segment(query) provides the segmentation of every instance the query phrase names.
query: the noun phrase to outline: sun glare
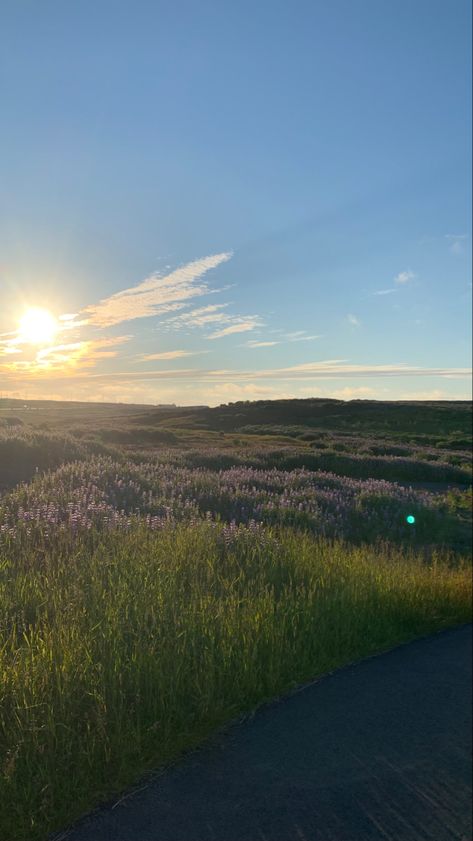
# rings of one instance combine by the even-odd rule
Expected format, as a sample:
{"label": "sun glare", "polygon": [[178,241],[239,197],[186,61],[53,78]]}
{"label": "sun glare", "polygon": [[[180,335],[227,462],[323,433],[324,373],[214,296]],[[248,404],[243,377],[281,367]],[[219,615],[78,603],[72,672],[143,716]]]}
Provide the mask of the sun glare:
{"label": "sun glare", "polygon": [[18,335],[21,340],[30,344],[49,344],[54,338],[59,326],[54,316],[46,309],[35,307],[26,311],[20,320],[19,325]]}

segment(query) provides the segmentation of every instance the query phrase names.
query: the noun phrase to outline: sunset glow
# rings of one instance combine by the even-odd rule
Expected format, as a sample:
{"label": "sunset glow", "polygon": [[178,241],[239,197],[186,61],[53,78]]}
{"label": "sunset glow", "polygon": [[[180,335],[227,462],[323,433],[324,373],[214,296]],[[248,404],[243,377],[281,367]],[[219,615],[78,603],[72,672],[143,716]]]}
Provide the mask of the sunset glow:
{"label": "sunset glow", "polygon": [[[293,16],[292,4],[262,1],[248,33],[248,10],[240,3],[199,4],[199,26],[189,25],[188,3],[171,4],[163,26],[159,3],[126,3],[111,22],[107,3],[36,3],[7,3],[3,73],[9,94],[1,112],[5,121],[0,236],[0,393],[8,398],[215,406],[228,402],[317,397],[340,400],[468,400],[471,396],[471,225],[469,88],[471,2],[437,3],[433,15],[428,0],[400,3],[302,2]],[[90,38],[89,5],[93,12],[94,38]]]}
{"label": "sunset glow", "polygon": [[18,336],[21,341],[29,344],[40,345],[45,345],[52,342],[58,330],[59,326],[54,316],[47,310],[39,307],[35,307],[27,310],[20,320],[19,325]]}

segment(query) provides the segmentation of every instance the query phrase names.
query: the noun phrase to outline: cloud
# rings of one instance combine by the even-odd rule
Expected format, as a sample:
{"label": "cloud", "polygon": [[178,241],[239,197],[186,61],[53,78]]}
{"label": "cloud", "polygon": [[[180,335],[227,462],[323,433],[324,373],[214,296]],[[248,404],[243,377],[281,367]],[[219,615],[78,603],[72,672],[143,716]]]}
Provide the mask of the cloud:
{"label": "cloud", "polygon": [[261,326],[261,322],[259,316],[249,316],[242,320],[237,320],[237,317],[233,318],[233,323],[228,326],[209,335],[205,338],[212,340],[222,338],[229,335],[251,331]]}
{"label": "cloud", "polygon": [[383,296],[395,293],[396,293],[400,290],[389,288],[391,289],[379,290],[378,290],[372,293],[375,296]]}
{"label": "cloud", "polygon": [[407,283],[416,278],[416,274],[409,269],[400,272],[395,276],[394,281],[399,284],[403,284]]}
{"label": "cloud", "polygon": [[63,322],[67,322],[75,320],[78,316],[78,314],[76,313],[64,313],[66,314],[59,315],[58,320]]}
{"label": "cloud", "polygon": [[[436,377],[452,379],[471,378],[471,368],[424,368],[403,363],[370,365],[348,364],[348,360],[340,359],[305,363],[290,367],[253,370],[215,369],[171,369],[133,372],[121,371],[102,373],[78,372],[76,378],[88,378],[90,382],[96,381],[111,382],[118,379],[123,382],[161,380],[191,380],[194,384],[199,381],[212,382],[223,380],[234,382],[244,382],[259,380],[305,380],[349,378],[406,377]],[[69,372],[62,372],[64,380],[69,380]],[[58,379],[62,373],[58,371]]]}
{"label": "cloud", "polygon": [[[323,337],[319,334],[315,335],[307,335],[305,330],[296,331],[287,333],[283,333],[281,339],[275,340],[251,340],[247,342],[242,346],[251,347],[268,347],[278,345],[284,343],[308,341],[312,341]],[[281,334],[281,331],[269,331],[271,332]]]}
{"label": "cloud", "polygon": [[353,314],[348,314],[347,317],[348,322],[353,326],[357,327],[361,327],[361,323],[357,317]]}
{"label": "cloud", "polygon": [[20,348],[13,344],[4,343],[0,343],[0,355],[8,355],[12,354],[21,353],[22,351]]}
{"label": "cloud", "polygon": [[449,249],[453,255],[457,256],[461,256],[464,252],[464,246],[465,242],[469,237],[465,234],[455,235],[446,235],[446,239],[450,242]]}
{"label": "cloud", "polygon": [[[17,330],[6,333],[0,334],[0,356],[10,354],[21,353],[31,357],[31,353],[35,353],[35,358],[42,358],[48,355],[46,347],[46,353],[38,351],[38,345],[36,341],[32,340],[28,334],[19,327]],[[48,341],[58,340],[61,335],[70,334],[87,324],[85,320],[76,321],[77,314],[62,314],[56,319],[53,315],[52,318],[55,324],[54,335],[54,340],[51,336]]]}
{"label": "cloud", "polygon": [[119,336],[87,340],[64,344],[60,344],[35,350],[33,355],[20,360],[0,365],[0,372],[6,376],[22,377],[24,379],[31,377],[37,378],[43,376],[66,377],[79,376],[81,371],[94,367],[99,360],[117,357],[118,352],[116,347],[129,341],[132,336]]}
{"label": "cloud", "polygon": [[372,395],[359,393],[355,385],[352,395],[343,388],[333,388],[328,382],[315,381],[311,384],[296,382],[277,384],[250,381],[241,384],[225,379],[211,383],[196,383],[193,379],[176,381],[122,382],[118,379],[109,382],[104,380],[91,381],[85,378],[71,381],[66,378],[62,383],[55,379],[48,384],[44,379],[22,383],[21,391],[17,381],[12,381],[10,389],[7,382],[2,390],[5,397],[25,399],[77,400],[101,402],[122,402],[153,405],[165,403],[184,405],[206,404],[211,405],[238,400],[281,399],[313,397],[332,397],[340,399],[351,399],[362,396],[378,400],[471,400],[471,393],[466,393],[462,385],[454,390],[445,391],[438,389],[416,391],[413,383],[413,392],[400,391],[400,381],[392,380],[389,389],[377,383]]}
{"label": "cloud", "polygon": [[154,275],[135,286],[126,289],[85,308],[82,312],[89,324],[104,328],[135,319],[147,317],[181,308],[184,302],[196,297],[207,294],[211,291],[205,282],[195,283],[210,270],[229,260],[232,256],[232,252],[225,252],[196,260],[181,267],[164,276]]}
{"label": "cloud", "polygon": [[314,335],[307,335],[306,331],[302,330],[284,334],[285,339],[289,342],[312,341],[323,337],[320,334]]}
{"label": "cloud", "polygon": [[224,323],[233,317],[221,312],[230,305],[226,302],[221,304],[215,304],[207,305],[168,319],[165,323],[170,324],[177,329],[190,327],[191,328],[204,326],[211,323]]}
{"label": "cloud", "polygon": [[400,400],[435,400],[452,399],[445,390],[439,389],[433,389],[426,391],[405,392],[400,394],[397,399]]}
{"label": "cloud", "polygon": [[471,377],[471,368],[423,368],[416,366],[410,366],[404,363],[381,365],[369,365],[345,364],[349,360],[325,360],[327,361],[305,363],[287,368],[274,369],[270,372],[268,371],[252,372],[252,377],[260,377],[295,378],[318,378],[348,376],[352,377],[395,376],[423,376],[458,377]]}
{"label": "cloud", "polygon": [[208,353],[210,351],[192,351],[178,350],[169,351],[143,355],[139,357],[140,361],[167,360],[192,356],[199,355],[204,353]]}
{"label": "cloud", "polygon": [[260,316],[256,315],[244,316],[230,314],[224,311],[229,305],[227,302],[223,304],[213,304],[198,308],[167,320],[167,323],[176,329],[204,327],[210,325],[221,328],[206,336],[207,339],[215,339],[242,332],[247,332],[263,325]]}

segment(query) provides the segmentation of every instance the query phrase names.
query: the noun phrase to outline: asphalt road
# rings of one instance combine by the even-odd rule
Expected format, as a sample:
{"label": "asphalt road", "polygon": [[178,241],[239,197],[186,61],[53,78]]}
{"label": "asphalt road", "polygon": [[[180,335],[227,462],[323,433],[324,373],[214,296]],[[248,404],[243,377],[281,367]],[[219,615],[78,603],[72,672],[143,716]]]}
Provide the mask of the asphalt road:
{"label": "asphalt road", "polygon": [[471,841],[471,630],[468,626],[418,641],[339,671],[274,704],[261,709],[253,718],[233,727],[117,805],[100,810],[77,825],[67,835],[67,841],[382,841]]}

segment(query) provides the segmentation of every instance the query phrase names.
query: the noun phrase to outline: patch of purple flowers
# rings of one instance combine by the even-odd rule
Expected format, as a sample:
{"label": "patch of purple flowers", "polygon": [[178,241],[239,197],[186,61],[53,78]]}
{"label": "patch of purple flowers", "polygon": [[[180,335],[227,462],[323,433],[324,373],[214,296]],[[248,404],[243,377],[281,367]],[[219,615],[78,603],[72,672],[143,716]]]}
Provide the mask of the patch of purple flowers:
{"label": "patch of purple flowers", "polygon": [[404,514],[413,510],[432,518],[437,510],[435,496],[425,491],[415,491],[384,480],[346,478],[325,471],[264,469],[241,465],[218,470],[180,466],[176,459],[118,463],[107,457],[96,457],[87,461],[70,463],[5,495],[0,506],[0,538],[11,540],[33,532],[48,536],[63,531],[75,533],[94,527],[108,529],[128,529],[135,523],[141,523],[155,531],[169,522],[193,522],[204,517],[213,521],[219,519],[226,523],[222,539],[230,541],[243,525],[255,534],[265,524],[285,524],[310,530],[328,536],[353,538],[361,529],[371,536],[396,539],[405,531]]}

